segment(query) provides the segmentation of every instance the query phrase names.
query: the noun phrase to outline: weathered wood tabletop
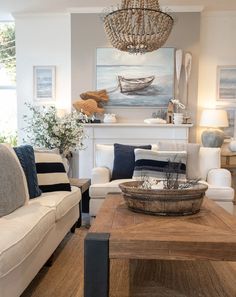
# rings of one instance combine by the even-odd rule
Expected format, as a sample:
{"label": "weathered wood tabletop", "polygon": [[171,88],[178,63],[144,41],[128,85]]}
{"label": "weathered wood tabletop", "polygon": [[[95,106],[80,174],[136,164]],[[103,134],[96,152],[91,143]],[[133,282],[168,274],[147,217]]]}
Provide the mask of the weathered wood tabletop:
{"label": "weathered wood tabletop", "polygon": [[[106,199],[85,240],[85,271],[89,272],[89,265],[92,265],[92,258],[101,262],[93,263],[94,267],[101,268],[98,274],[107,279],[109,272],[109,264],[112,259],[136,259],[189,260],[236,261],[236,218],[228,213],[214,202],[205,198],[200,212],[194,215],[177,217],[166,217],[154,216],[132,212],[127,207],[121,194],[108,194]],[[95,247],[101,245],[101,241],[104,245],[100,251]],[[85,297],[92,296],[89,292],[85,290]],[[91,245],[95,252],[95,256],[91,250]],[[104,293],[107,289],[102,292],[103,296],[109,296]],[[86,263],[86,257],[91,258]],[[88,273],[85,277],[90,277]],[[90,243],[90,247],[86,244]],[[105,266],[101,264],[105,262]]]}

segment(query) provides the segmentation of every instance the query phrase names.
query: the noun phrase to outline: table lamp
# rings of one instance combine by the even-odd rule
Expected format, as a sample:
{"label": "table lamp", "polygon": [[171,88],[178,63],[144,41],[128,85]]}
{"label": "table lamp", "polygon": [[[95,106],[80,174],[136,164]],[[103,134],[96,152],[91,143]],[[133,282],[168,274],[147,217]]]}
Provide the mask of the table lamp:
{"label": "table lamp", "polygon": [[221,147],[223,143],[225,136],[224,132],[218,128],[228,127],[228,120],[227,113],[225,110],[215,109],[206,109],[202,111],[202,112],[200,120],[200,126],[209,128],[206,130],[204,130],[201,136],[202,143],[204,147]]}

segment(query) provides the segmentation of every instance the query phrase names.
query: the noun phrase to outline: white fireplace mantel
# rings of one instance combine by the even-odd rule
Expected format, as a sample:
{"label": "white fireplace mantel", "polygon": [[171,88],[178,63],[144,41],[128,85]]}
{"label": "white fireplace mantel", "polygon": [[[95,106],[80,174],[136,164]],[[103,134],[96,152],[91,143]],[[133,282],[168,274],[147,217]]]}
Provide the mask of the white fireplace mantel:
{"label": "white fireplace mantel", "polygon": [[189,129],[194,125],[190,124],[175,125],[173,124],[155,124],[133,123],[123,123],[107,124],[102,123],[98,124],[85,124],[85,130],[87,137],[85,143],[86,149],[79,152],[79,178],[86,178],[91,177],[91,173],[92,169],[95,165],[95,152],[96,144],[113,144],[115,143],[140,145],[145,144],[154,144],[161,140],[170,140],[182,142],[188,142],[189,134]]}

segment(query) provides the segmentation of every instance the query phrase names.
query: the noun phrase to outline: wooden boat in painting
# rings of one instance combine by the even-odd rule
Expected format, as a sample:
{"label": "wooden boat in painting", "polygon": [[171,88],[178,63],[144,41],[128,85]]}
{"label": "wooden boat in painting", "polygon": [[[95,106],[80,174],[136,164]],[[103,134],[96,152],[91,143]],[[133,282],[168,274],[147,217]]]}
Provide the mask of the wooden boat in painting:
{"label": "wooden boat in painting", "polygon": [[151,85],[155,78],[155,76],[151,76],[144,78],[126,78],[122,76],[118,76],[119,85],[121,93],[126,93],[144,89]]}

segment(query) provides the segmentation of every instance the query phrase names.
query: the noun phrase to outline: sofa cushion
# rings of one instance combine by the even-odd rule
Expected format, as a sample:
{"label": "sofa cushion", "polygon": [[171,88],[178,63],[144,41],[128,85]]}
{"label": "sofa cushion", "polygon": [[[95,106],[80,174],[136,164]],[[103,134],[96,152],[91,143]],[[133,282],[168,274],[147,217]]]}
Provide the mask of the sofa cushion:
{"label": "sofa cushion", "polygon": [[25,174],[27,182],[29,194],[30,199],[40,196],[42,192],[41,191],[38,185],[37,173],[36,169],[34,151],[32,146],[28,145],[23,145],[18,147],[14,147],[14,150],[20,162]]}
{"label": "sofa cushion", "polygon": [[28,193],[25,187],[25,177],[22,169],[20,163],[16,160],[16,156],[11,152],[9,148],[1,144],[0,145],[0,186],[1,184],[0,191],[0,217],[4,216],[9,214],[18,208],[24,205],[28,198]]}
{"label": "sofa cushion", "polygon": [[133,181],[133,179],[120,179],[118,180],[114,180],[110,182],[101,184],[95,184],[91,185],[89,191],[90,197],[94,199],[98,198],[103,198],[109,193],[117,193],[121,192],[119,185],[120,183],[125,182]]}
{"label": "sofa cushion", "polygon": [[62,158],[60,155],[52,153],[39,153],[35,152],[35,157],[37,174],[39,186],[43,193],[44,192],[67,191],[71,191],[71,188],[69,180],[64,166]]}
{"label": "sofa cushion", "polygon": [[155,151],[139,149],[135,149],[135,167],[133,175],[133,178],[138,179],[145,177],[160,179],[166,179],[166,174],[173,174],[173,178],[177,178],[176,177],[177,172],[179,180],[186,180],[186,165],[187,151]]}
{"label": "sofa cushion", "polygon": [[6,147],[10,152],[16,161],[19,166],[21,173],[22,171],[23,181],[24,188],[26,195],[25,205],[26,204],[27,204],[29,199],[29,195],[27,181],[25,176],[24,171],[16,154],[13,148],[12,146],[11,148],[11,145],[6,143],[2,143],[2,145]]}
{"label": "sofa cushion", "polygon": [[29,203],[31,204],[36,203],[46,207],[50,207],[51,209],[55,210],[56,216],[56,221],[60,220],[63,216],[65,216],[67,212],[71,210],[74,206],[79,204],[79,202],[81,199],[81,192],[79,188],[75,187],[71,187],[72,191],[71,192],[65,191],[60,191],[45,193],[42,194],[42,196],[32,200]]}
{"label": "sofa cushion", "polygon": [[151,145],[137,146],[126,145],[115,143],[114,146],[114,161],[112,175],[111,180],[122,179],[132,178],[135,164],[135,159],[134,150],[137,148],[149,150],[151,150]]}
{"label": "sofa cushion", "polygon": [[159,140],[158,145],[159,150],[164,151],[181,151],[186,150],[187,152],[187,165],[186,170],[187,178],[190,179],[196,179],[200,177],[201,176],[199,166],[199,156],[200,144],[194,143],[185,143],[169,141],[160,141]]}
{"label": "sofa cushion", "polygon": [[19,208],[12,213],[4,217],[0,218],[0,232],[1,236],[0,245],[0,278],[2,277],[19,265],[37,246],[41,242],[45,236],[55,224],[55,211],[50,208],[42,206],[39,204],[31,204]]}

